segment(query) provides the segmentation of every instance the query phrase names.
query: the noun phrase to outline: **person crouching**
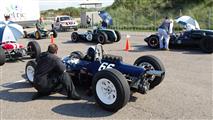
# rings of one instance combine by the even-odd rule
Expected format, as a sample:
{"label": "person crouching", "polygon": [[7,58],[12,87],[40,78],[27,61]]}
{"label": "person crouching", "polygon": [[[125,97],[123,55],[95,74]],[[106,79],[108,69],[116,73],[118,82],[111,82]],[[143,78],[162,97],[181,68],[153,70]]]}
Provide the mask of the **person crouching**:
{"label": "person crouching", "polygon": [[54,92],[59,92],[65,89],[67,96],[68,99],[78,100],[82,98],[76,93],[75,87],[70,77],[66,71],[66,67],[65,66],[62,62],[60,58],[56,55],[58,50],[58,46],[55,44],[50,44],[47,51],[40,54],[38,58],[36,58],[37,65],[35,69],[34,79],[34,83],[33,85],[37,91],[37,92],[34,96],[33,94],[32,100],[38,99],[38,98],[43,96],[47,96]]}

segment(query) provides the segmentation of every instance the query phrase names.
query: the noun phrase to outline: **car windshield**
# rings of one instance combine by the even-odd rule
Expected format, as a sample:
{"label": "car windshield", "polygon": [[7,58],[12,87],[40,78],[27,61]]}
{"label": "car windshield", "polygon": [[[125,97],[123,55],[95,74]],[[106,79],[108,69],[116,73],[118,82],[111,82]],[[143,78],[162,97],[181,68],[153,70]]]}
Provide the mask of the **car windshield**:
{"label": "car windshield", "polygon": [[60,21],[70,20],[70,17],[60,17]]}

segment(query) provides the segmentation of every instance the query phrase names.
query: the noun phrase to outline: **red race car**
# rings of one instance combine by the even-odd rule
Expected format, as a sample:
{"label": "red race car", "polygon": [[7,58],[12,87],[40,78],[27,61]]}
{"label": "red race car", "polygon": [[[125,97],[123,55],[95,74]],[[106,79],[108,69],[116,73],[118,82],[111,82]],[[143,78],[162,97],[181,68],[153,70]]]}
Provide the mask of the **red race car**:
{"label": "red race car", "polygon": [[41,53],[41,49],[39,45],[36,41],[30,41],[27,46],[28,47],[24,47],[23,45],[13,41],[6,41],[8,42],[4,42],[0,43],[0,67],[2,64],[3,66],[6,61],[14,60],[23,59],[24,57],[29,55],[31,58],[35,58]]}

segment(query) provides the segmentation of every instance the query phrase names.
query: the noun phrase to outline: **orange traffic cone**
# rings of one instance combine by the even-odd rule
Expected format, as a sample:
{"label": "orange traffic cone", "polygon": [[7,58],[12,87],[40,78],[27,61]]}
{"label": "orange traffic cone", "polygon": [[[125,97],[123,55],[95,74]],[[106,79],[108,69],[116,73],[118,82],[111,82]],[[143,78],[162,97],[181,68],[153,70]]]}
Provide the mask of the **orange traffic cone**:
{"label": "orange traffic cone", "polygon": [[54,39],[53,35],[50,36],[51,40],[52,45],[54,43]]}
{"label": "orange traffic cone", "polygon": [[127,35],[125,47],[124,51],[125,49],[125,51],[129,51],[130,49],[129,37],[131,36]]}

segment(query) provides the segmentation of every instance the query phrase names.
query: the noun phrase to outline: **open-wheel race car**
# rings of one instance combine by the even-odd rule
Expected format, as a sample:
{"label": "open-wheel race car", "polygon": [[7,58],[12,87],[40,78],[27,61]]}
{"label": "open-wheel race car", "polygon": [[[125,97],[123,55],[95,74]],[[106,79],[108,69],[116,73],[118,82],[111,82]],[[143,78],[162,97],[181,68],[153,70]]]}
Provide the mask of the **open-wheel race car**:
{"label": "open-wheel race car", "polygon": [[22,59],[24,57],[28,56],[28,54],[31,58],[35,58],[41,53],[41,49],[39,45],[36,41],[30,41],[27,46],[26,48],[21,44],[17,43],[14,41],[9,41],[1,43],[0,48],[0,66],[4,64],[5,62],[9,60],[13,60]]}
{"label": "open-wheel race car", "polygon": [[37,30],[36,31],[29,33],[26,32],[28,31],[24,31],[24,38],[33,38],[37,40],[49,37],[52,35],[55,39],[57,37],[57,33],[56,30],[52,29],[53,30],[49,30],[43,29],[45,30],[39,30],[41,31]]}
{"label": "open-wheel race car", "polygon": [[74,42],[78,42],[80,40],[91,42],[96,42],[102,44],[115,42],[119,42],[121,38],[121,36],[120,32],[116,30],[108,29],[95,28],[95,29],[91,31],[92,30],[89,30],[85,33],[80,33],[80,34],[76,32],[73,32],[71,35],[71,40]]}
{"label": "open-wheel race car", "polygon": [[[165,74],[165,70],[163,65],[159,59],[151,55],[148,55],[140,57],[135,61],[133,65],[127,64],[123,62],[122,57],[113,55],[105,54],[101,44],[94,47],[89,47],[85,56],[81,51],[74,51],[68,56],[61,59],[66,66],[66,71],[69,73],[73,80],[78,82],[81,84],[85,84],[89,85],[92,90],[95,97],[97,103],[104,109],[109,111],[116,112],[127,104],[130,98],[131,93],[138,92],[142,94],[148,93],[146,92],[152,89],[158,85],[163,81]],[[34,73],[36,65],[36,61],[29,61],[26,66],[25,71],[27,78],[30,83],[33,83]]]}
{"label": "open-wheel race car", "polygon": [[[103,27],[102,25],[102,27],[98,27],[93,29],[92,31],[90,30],[88,30],[88,31],[84,33],[80,33],[74,32],[71,34],[71,40],[74,42],[76,42],[80,40],[91,42],[96,42],[102,44],[108,43],[119,42],[121,38],[121,35],[119,31],[111,29],[107,29],[106,30],[107,26]],[[104,11],[99,11],[99,15],[102,20],[102,22],[106,24],[107,25],[112,25],[113,23],[112,17],[110,16],[108,12]]]}
{"label": "open-wheel race car", "polygon": [[[194,29],[196,25],[198,25],[198,24],[196,21],[196,20],[191,19],[187,16],[181,16],[184,18],[188,18],[191,20],[186,21],[184,25],[185,26],[187,27],[186,31],[185,31],[178,33],[174,33],[171,35],[170,36],[170,40],[169,45],[171,49],[174,46],[196,46],[200,47],[201,50],[206,53],[212,53],[213,51],[213,30],[212,30]],[[157,33],[155,34],[153,34],[148,37],[144,39],[147,43],[149,47],[154,48],[159,48],[159,38]],[[181,22],[180,22],[176,20],[177,23],[182,24],[185,22]],[[194,21],[194,22],[196,24],[192,25],[193,23],[189,23],[192,22]],[[193,28],[188,28],[188,27],[192,27]]]}

